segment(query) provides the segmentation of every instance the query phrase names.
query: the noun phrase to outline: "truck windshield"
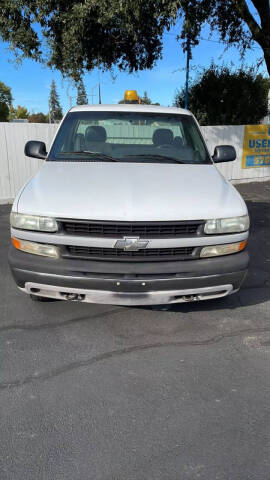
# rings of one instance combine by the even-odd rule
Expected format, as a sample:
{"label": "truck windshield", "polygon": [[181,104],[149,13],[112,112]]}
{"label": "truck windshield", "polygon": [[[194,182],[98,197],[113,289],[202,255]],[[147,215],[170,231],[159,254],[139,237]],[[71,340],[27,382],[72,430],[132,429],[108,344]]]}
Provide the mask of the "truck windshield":
{"label": "truck windshield", "polygon": [[212,163],[197,125],[190,115],[160,113],[108,111],[79,111],[69,113],[66,117],[60,128],[48,157],[47,161],[98,161],[139,162],[205,164]]}

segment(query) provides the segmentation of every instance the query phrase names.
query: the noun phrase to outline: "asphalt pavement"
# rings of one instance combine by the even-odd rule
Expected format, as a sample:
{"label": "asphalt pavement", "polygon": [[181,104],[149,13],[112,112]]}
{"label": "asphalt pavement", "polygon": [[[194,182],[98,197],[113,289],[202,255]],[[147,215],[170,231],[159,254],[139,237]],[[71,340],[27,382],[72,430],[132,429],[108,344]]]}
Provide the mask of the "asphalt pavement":
{"label": "asphalt pavement", "polygon": [[241,292],[228,298],[191,304],[133,308],[64,302],[34,303],[16,288],[8,269],[7,254],[9,243],[9,206],[0,206],[0,432],[0,480],[213,480],[268,480],[270,476],[270,182],[244,184],[238,187],[247,201],[251,219],[251,233],[248,246],[251,256],[250,271]]}

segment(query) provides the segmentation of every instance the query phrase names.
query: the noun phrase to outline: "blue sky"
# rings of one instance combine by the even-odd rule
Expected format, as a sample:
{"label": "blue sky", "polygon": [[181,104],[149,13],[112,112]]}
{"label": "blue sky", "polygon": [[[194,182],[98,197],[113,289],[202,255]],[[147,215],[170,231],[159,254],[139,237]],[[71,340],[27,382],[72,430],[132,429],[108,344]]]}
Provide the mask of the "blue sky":
{"label": "blue sky", "polygon": [[[171,105],[177,88],[183,88],[185,81],[185,69],[186,57],[182,50],[181,45],[175,40],[178,30],[175,26],[170,32],[164,35],[163,57],[152,70],[145,71],[131,75],[124,73],[118,73],[116,79],[113,79],[109,72],[103,73],[96,71],[84,75],[84,81],[88,96],[88,102],[92,103],[91,94],[96,95],[92,98],[94,103],[98,102],[98,92],[97,85],[100,79],[101,85],[102,103],[117,103],[123,96],[124,89],[136,89],[141,96],[145,90],[152,100],[166,106]],[[11,87],[15,107],[19,104],[27,107],[30,112],[35,113],[41,111],[47,114],[48,108],[48,99],[51,81],[55,80],[62,108],[64,112],[69,109],[70,103],[76,104],[76,90],[71,82],[63,79],[59,72],[50,70],[31,60],[24,60],[20,66],[16,66],[12,61],[12,56],[3,43],[0,47],[0,80]],[[219,64],[228,64],[232,63],[238,67],[241,63],[238,51],[234,48],[229,48],[226,52],[224,45],[217,42],[218,38],[213,36],[211,41],[202,40],[198,46],[193,49],[192,53],[193,57],[191,63],[191,77],[194,78],[199,68],[209,66],[212,61]],[[262,57],[262,49],[255,43],[253,50],[246,53],[245,64],[249,66],[255,64],[258,59]],[[200,37],[207,39],[210,35],[206,26]],[[267,75],[264,62],[259,71]]]}

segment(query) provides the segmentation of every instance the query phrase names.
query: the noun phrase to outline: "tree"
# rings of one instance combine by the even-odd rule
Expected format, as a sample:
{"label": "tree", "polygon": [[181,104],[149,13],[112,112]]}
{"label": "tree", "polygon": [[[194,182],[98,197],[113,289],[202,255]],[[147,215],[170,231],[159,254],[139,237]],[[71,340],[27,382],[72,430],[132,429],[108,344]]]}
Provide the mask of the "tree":
{"label": "tree", "polygon": [[243,58],[247,49],[252,48],[255,42],[260,45],[264,54],[264,59],[270,75],[270,13],[269,0],[201,0],[197,1],[191,0],[181,0],[181,10],[185,16],[181,37],[185,40],[183,44],[185,49],[187,45],[186,41],[189,37],[191,44],[195,45],[199,43],[202,26],[206,23],[210,26],[210,31],[216,31],[220,39],[228,45],[233,45],[238,48]]}
{"label": "tree", "polygon": [[16,118],[19,119],[27,119],[29,115],[29,112],[28,112],[26,107],[18,105],[16,111]]}
{"label": "tree", "polygon": [[183,45],[185,49],[188,35],[194,45],[199,43],[202,25],[208,23],[212,32],[217,31],[221,40],[239,48],[242,54],[256,42],[262,48],[267,68],[270,73],[270,27],[269,0],[135,0],[101,0],[75,0],[71,2],[59,0],[2,0],[0,8],[0,34],[3,40],[9,43],[13,51],[20,55],[41,61],[78,81],[84,70],[89,71],[96,67],[106,70],[114,67],[131,72],[152,67],[162,54],[162,40],[164,31],[169,29],[182,16],[184,20],[178,38],[183,38]]}
{"label": "tree", "polygon": [[145,91],[143,96],[141,98],[141,102],[142,104],[151,105],[159,105],[161,104],[157,102],[155,103],[154,104],[148,96],[146,91]]}
{"label": "tree", "polygon": [[141,97],[141,103],[150,105],[152,103],[149,97],[148,96],[146,91],[145,90],[143,97]]}
{"label": "tree", "polygon": [[48,123],[48,116],[41,112],[38,113],[30,115],[28,119],[29,123]]}
{"label": "tree", "polygon": [[77,85],[77,105],[81,105],[88,104],[88,100],[87,95],[84,84],[82,80],[83,79],[80,79]]}
{"label": "tree", "polygon": [[12,104],[9,109],[9,121],[11,121],[15,119],[28,119],[29,113],[27,110],[27,108],[19,105],[18,105],[16,109]]}
{"label": "tree", "polygon": [[[220,125],[229,124],[233,125],[246,124],[257,124],[267,114],[268,106],[268,94],[270,86],[270,80],[255,74],[252,68],[233,71],[225,66],[219,67],[212,64],[208,70],[204,69],[202,73],[193,84],[189,87],[189,108],[202,125]],[[180,107],[184,107],[185,89],[183,89],[179,92],[178,90],[174,100],[174,105]]]}
{"label": "tree", "polygon": [[54,80],[52,80],[49,101],[50,117],[52,124],[61,120],[63,116],[62,109],[60,105],[59,97],[56,90],[56,85]]}
{"label": "tree", "polygon": [[7,122],[9,119],[9,109],[7,104],[1,102],[0,105],[0,122]]}
{"label": "tree", "polygon": [[96,67],[106,70],[110,70],[115,66],[122,70],[126,70],[130,72],[150,68],[161,55],[162,45],[162,36],[165,29],[170,27],[172,19],[176,19],[179,1],[163,0],[127,0],[123,1],[115,0],[72,0],[72,2],[59,0],[2,0],[0,8],[0,34],[3,40],[9,43],[13,51],[20,55],[44,62],[50,67],[60,70],[64,75],[72,77],[76,81],[80,80],[83,70],[90,71]]}
{"label": "tree", "polygon": [[0,122],[4,122],[8,121],[9,114],[9,110],[11,106],[12,101],[11,88],[6,85],[2,82],[0,82]]}

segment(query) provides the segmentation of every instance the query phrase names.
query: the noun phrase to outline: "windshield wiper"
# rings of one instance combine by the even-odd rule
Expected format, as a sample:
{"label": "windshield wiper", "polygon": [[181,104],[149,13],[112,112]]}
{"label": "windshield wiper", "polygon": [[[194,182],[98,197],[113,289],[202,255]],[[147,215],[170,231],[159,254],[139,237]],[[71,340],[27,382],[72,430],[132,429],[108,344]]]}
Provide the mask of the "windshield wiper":
{"label": "windshield wiper", "polygon": [[173,161],[175,163],[179,163],[183,164],[188,163],[181,160],[179,160],[174,157],[167,156],[163,155],[153,154],[128,154],[130,155],[125,155],[125,157],[140,157],[138,158],[144,157],[144,158],[146,157],[150,159],[165,160]]}
{"label": "windshield wiper", "polygon": [[62,155],[84,155],[86,154],[92,157],[93,156],[99,159],[104,160],[115,162],[119,161],[115,158],[108,155],[104,154],[100,152],[97,152],[85,150],[81,150],[79,151],[70,151],[60,152],[57,154]]}

